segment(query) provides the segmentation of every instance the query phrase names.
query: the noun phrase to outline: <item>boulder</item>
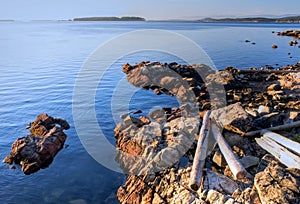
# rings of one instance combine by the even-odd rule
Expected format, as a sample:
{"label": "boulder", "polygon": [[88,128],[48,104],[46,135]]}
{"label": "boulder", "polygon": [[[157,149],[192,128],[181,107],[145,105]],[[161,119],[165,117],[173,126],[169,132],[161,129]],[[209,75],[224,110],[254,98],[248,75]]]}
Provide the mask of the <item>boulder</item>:
{"label": "boulder", "polygon": [[228,177],[218,173],[208,170],[207,172],[206,179],[204,182],[204,185],[209,187],[209,189],[213,189],[223,193],[230,194],[232,194],[235,190],[239,188],[239,186],[235,181]]}
{"label": "boulder", "polygon": [[246,156],[239,160],[244,167],[247,168],[258,165],[260,161],[258,157],[255,157],[251,155],[247,156]]}
{"label": "boulder", "polygon": [[237,103],[212,111],[211,115],[211,119],[212,119],[220,126],[230,131],[235,132],[239,134],[243,134],[248,131],[252,128],[252,117],[245,111],[241,105],[241,103]]}
{"label": "boulder", "polygon": [[280,125],[282,125],[284,121],[285,117],[286,116],[282,113],[277,112],[273,112],[254,120],[253,123],[256,128],[260,128],[263,129]]}

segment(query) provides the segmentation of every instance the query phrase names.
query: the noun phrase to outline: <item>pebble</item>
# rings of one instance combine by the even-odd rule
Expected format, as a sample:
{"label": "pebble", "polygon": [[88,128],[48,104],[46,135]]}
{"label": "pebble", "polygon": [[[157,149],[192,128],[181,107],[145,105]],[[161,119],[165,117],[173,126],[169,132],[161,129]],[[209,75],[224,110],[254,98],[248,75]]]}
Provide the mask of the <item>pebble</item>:
{"label": "pebble", "polygon": [[260,115],[269,114],[271,112],[271,108],[267,106],[261,106],[263,105],[259,106],[258,110],[257,110]]}
{"label": "pebble", "polygon": [[222,152],[216,151],[213,157],[213,162],[216,164],[220,167],[226,167],[227,163],[224,157],[221,153]]}

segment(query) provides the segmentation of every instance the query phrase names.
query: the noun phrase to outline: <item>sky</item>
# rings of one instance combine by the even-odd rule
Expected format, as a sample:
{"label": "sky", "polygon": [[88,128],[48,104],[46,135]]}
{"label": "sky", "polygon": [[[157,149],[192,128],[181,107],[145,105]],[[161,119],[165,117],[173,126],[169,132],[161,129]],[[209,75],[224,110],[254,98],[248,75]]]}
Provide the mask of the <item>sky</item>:
{"label": "sky", "polygon": [[151,20],[184,19],[194,20],[209,17],[227,17],[260,16],[279,16],[291,14],[300,15],[300,0],[290,0],[286,1],[280,0],[196,0],[42,0],[0,0],[0,19],[27,20],[47,20],[72,19],[76,17],[103,16],[139,16]]}

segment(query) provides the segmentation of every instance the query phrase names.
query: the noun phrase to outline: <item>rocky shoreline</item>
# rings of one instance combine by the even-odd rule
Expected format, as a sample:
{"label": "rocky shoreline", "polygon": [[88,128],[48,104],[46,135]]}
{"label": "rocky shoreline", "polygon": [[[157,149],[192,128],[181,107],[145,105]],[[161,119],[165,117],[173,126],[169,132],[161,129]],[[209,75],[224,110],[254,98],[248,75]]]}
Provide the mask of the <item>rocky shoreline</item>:
{"label": "rocky shoreline", "polygon": [[[135,86],[152,90],[157,94],[165,94],[176,96],[180,103],[180,107],[167,107],[153,110],[148,114],[143,114],[141,110],[135,114],[126,114],[122,116],[122,122],[115,127],[116,148],[120,153],[116,156],[116,160],[127,175],[127,179],[124,185],[119,188],[117,196],[120,203],[235,203],[300,203],[300,168],[289,168],[257,144],[256,138],[260,138],[260,134],[253,136],[245,136],[249,132],[292,123],[300,120],[300,62],[292,66],[287,66],[276,69],[271,67],[266,67],[259,69],[238,70],[229,66],[225,70],[215,71],[204,65],[180,65],[176,63],[164,64],[157,62],[143,62],[133,66],[128,64],[123,65],[123,71],[127,76],[128,81]],[[212,110],[212,118],[218,126],[222,126],[222,134],[239,161],[247,171],[247,176],[236,179],[227,163],[218,145],[214,141],[209,142],[201,186],[198,190],[192,189],[189,184],[190,176],[200,130],[204,115],[207,110]],[[299,144],[300,140],[300,127],[294,127],[287,130],[280,130],[276,132]],[[294,153],[299,157],[299,151]]]}

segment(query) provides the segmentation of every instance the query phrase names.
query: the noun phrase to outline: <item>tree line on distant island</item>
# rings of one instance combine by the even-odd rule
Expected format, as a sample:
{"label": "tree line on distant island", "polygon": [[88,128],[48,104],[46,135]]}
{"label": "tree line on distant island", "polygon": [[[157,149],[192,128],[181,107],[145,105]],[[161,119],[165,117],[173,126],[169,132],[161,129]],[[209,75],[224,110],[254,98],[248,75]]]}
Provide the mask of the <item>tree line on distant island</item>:
{"label": "tree line on distant island", "polygon": [[[206,18],[198,20],[194,20],[194,22],[221,22],[244,23],[294,23],[300,23],[300,16],[293,16],[289,17],[275,18],[257,17],[239,18],[223,18],[219,19],[213,18]],[[74,18],[73,21],[146,21],[146,19],[141,17],[131,16],[127,16],[123,17],[90,17]]]}
{"label": "tree line on distant island", "polygon": [[219,19],[211,18],[205,18],[197,21],[200,22],[235,22],[256,23],[300,23],[300,16],[293,16],[291,17],[273,18],[258,17],[240,18],[223,18]]}
{"label": "tree line on distant island", "polygon": [[88,17],[78,18],[74,18],[73,21],[145,21],[145,19],[141,17],[129,16],[127,17]]}

